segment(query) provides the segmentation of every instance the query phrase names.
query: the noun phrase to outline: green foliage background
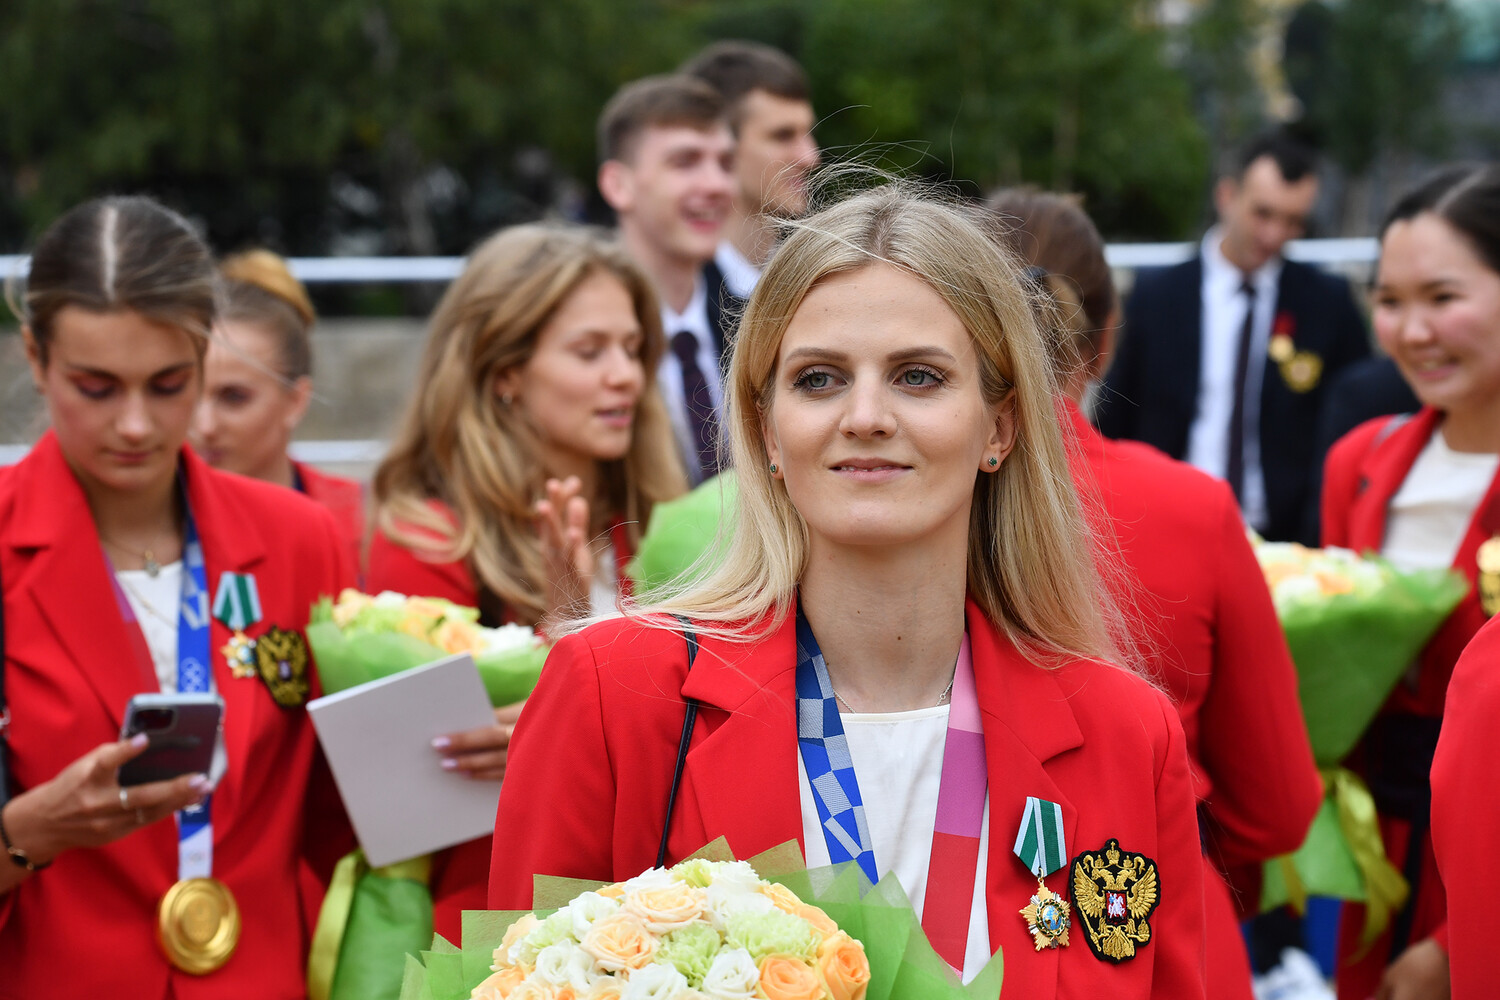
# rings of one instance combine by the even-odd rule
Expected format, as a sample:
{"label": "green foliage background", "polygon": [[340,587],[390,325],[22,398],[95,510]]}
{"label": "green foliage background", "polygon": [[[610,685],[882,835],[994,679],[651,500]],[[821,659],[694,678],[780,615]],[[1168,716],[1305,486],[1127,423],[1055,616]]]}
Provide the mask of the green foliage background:
{"label": "green foliage background", "polygon": [[[1090,210],[1111,238],[1182,238],[1204,221],[1211,154],[1259,123],[1243,58],[1258,6],[1253,0],[1201,0],[1194,22],[1170,34],[1144,0],[280,0],[5,0],[0,15],[0,251],[18,250],[67,205],[109,190],[149,190],[202,219],[219,247],[261,242],[292,253],[327,253],[340,232],[359,225],[376,234],[379,252],[460,253],[486,231],[593,191],[593,119],[614,88],[639,75],[670,70],[709,39],[746,36],[780,45],[810,68],[821,140],[833,158],[857,158],[956,182],[976,194],[1002,184],[1027,183],[1084,192]],[[1318,5],[1338,24],[1361,11],[1353,30],[1332,33],[1350,68],[1314,108],[1349,145],[1373,130],[1371,142],[1416,141],[1432,132],[1407,95],[1429,102],[1432,89],[1412,89],[1434,52],[1407,54],[1401,85],[1380,82],[1381,45],[1401,49],[1415,8],[1442,7],[1424,0],[1362,0]],[[1404,110],[1389,126],[1366,101],[1343,108],[1340,88],[1373,87]],[[459,179],[462,193],[444,210],[424,193],[436,167]],[[375,196],[351,207],[334,194],[344,182]]]}

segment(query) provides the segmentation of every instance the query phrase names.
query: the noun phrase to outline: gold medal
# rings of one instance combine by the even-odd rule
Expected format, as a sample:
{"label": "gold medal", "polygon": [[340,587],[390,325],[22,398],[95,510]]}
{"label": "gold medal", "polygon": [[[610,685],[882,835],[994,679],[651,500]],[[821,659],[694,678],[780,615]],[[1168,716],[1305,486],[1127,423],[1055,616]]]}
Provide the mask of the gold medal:
{"label": "gold medal", "polygon": [[1477,551],[1478,585],[1482,609],[1487,616],[1493,616],[1500,611],[1500,533],[1481,543]]}
{"label": "gold medal", "polygon": [[178,969],[189,974],[203,975],[221,968],[234,953],[241,931],[241,917],[233,896],[226,885],[215,878],[194,878],[176,882],[161,900],[158,915],[158,940],[169,962]]}
{"label": "gold medal", "polygon": [[1289,361],[1295,352],[1294,342],[1287,333],[1276,333],[1270,339],[1268,346],[1268,355],[1273,361],[1279,364]]}
{"label": "gold medal", "polygon": [[1019,911],[1026,921],[1037,951],[1067,946],[1069,942],[1068,935],[1071,923],[1067,902],[1051,890],[1039,878],[1037,892],[1032,896],[1028,905]]}
{"label": "gold medal", "polygon": [[1320,381],[1324,363],[1320,356],[1310,351],[1294,351],[1284,360],[1279,360],[1279,369],[1284,382],[1294,393],[1305,393],[1316,387]]}

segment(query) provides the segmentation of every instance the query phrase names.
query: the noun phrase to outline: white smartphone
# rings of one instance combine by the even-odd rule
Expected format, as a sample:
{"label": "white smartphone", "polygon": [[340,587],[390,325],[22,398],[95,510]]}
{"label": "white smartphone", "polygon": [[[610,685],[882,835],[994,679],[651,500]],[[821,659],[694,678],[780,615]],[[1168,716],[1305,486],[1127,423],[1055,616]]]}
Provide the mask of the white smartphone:
{"label": "white smartphone", "polygon": [[118,782],[123,787],[171,779],[185,774],[210,772],[224,707],[223,699],[217,693],[161,693],[134,695],[127,706],[120,739],[129,739],[143,732],[148,738],[148,747],[138,756],[125,763],[118,771]]}

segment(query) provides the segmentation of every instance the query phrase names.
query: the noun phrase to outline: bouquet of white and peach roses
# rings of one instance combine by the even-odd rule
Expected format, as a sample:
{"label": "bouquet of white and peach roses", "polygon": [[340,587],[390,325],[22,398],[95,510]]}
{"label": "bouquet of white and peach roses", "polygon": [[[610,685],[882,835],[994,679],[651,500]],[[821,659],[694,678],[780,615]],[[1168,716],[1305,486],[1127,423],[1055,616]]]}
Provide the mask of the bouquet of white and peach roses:
{"label": "bouquet of white and peach roses", "polygon": [[[465,912],[462,950],[439,938],[421,960],[409,959],[402,1000],[915,1000],[996,1000],[1004,969],[999,955],[967,986],[963,985],[932,949],[894,875],[872,888],[854,865],[805,871],[795,842],[767,852],[749,862],[733,860],[721,839],[673,868],[654,868],[626,881],[601,886],[570,879],[536,877],[535,901],[566,900],[556,909],[527,913]],[[756,867],[783,873],[763,879]]]}

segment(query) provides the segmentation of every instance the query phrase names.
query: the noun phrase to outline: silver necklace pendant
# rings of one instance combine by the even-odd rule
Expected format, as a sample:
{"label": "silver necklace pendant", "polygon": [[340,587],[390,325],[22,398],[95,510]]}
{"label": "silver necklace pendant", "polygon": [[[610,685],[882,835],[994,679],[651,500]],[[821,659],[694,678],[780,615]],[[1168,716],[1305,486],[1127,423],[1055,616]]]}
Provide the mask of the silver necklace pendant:
{"label": "silver necklace pendant", "polygon": [[148,549],[143,555],[144,564],[143,568],[149,577],[155,579],[159,574],[161,570],[161,564],[154,557],[152,552]]}

